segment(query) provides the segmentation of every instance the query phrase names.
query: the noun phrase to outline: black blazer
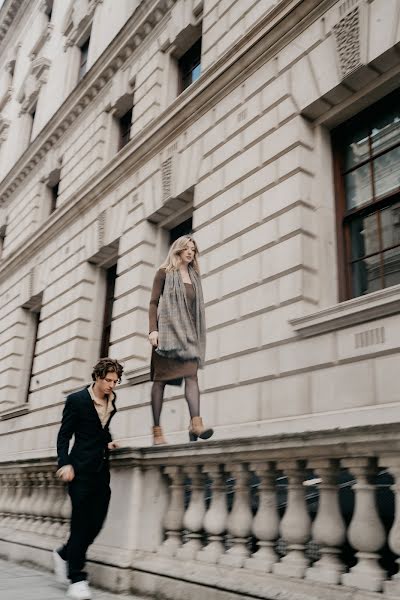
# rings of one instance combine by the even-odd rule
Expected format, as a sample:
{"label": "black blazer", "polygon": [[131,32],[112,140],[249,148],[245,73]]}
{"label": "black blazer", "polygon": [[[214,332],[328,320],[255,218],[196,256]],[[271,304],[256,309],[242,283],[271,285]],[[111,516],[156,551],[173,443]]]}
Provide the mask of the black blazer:
{"label": "black blazer", "polygon": [[[105,427],[103,428],[87,386],[85,389],[71,394],[67,397],[62,417],[62,421],[57,440],[57,451],[59,468],[70,463],[74,468],[76,474],[98,472],[104,464],[105,459],[108,463],[109,452],[107,445],[112,439],[109,429],[111,419],[117,411],[115,405],[116,395],[113,401],[113,410]],[[75,438],[74,444],[69,454],[69,443],[73,434]]]}

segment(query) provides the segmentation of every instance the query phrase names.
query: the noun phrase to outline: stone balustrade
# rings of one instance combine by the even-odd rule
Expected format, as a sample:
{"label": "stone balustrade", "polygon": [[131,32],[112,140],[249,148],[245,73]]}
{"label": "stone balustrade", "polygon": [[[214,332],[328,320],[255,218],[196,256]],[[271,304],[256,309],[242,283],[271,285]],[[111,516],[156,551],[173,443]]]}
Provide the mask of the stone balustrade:
{"label": "stone balustrade", "polygon": [[[110,531],[122,514],[126,515],[125,530],[134,529],[136,533],[122,543],[130,552],[128,588],[144,593],[154,593],[165,581],[178,580],[187,587],[186,592],[170,594],[183,599],[191,586],[201,585],[231,593],[263,598],[324,599],[400,598],[400,432],[392,425],[321,433],[219,441],[163,447],[119,450],[112,462],[114,498],[107,526]],[[0,552],[5,555],[4,545],[29,540],[30,546],[50,549],[65,536],[70,503],[63,485],[54,478],[54,462],[47,460],[0,465]],[[107,547],[107,530],[101,544]],[[115,539],[109,545],[115,547]]]}

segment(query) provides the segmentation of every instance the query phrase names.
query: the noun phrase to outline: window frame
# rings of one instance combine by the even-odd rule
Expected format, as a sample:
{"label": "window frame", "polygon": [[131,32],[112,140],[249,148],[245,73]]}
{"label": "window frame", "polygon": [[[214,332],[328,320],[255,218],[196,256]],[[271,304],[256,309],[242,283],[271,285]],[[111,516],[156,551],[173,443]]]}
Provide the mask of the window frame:
{"label": "window frame", "polygon": [[101,339],[100,343],[99,356],[103,358],[107,357],[110,346],[111,331],[113,314],[113,308],[115,300],[115,285],[117,277],[117,261],[113,264],[105,269],[105,281],[106,283],[104,308],[103,317]]}
{"label": "window frame", "polygon": [[200,36],[178,60],[179,83],[178,86],[178,94],[180,94],[187,89],[198,79],[185,84],[185,80],[194,70],[198,66],[200,66],[200,73],[199,77],[201,76],[202,41],[202,36]]}
{"label": "window frame", "polygon": [[[385,252],[394,248],[400,248],[400,244],[388,247],[382,247],[382,231],[380,214],[382,210],[400,202],[400,187],[376,198],[375,184],[376,180],[373,169],[373,162],[381,156],[400,146],[400,141],[372,155],[370,133],[377,115],[383,116],[386,109],[388,113],[396,102],[400,104],[400,88],[339,126],[331,132],[336,210],[336,228],[339,289],[339,300],[342,302],[353,298],[362,297],[374,291],[356,296],[353,292],[352,265],[353,264],[371,256],[379,256],[381,284],[380,290],[391,286],[383,286],[383,256]],[[351,223],[358,219],[375,213],[378,213],[377,219],[378,227],[379,250],[371,254],[365,254],[362,258],[354,259],[351,254]],[[368,164],[370,168],[372,199],[359,207],[348,209],[346,202],[345,175]],[[368,127],[368,158],[347,169],[344,168],[344,154],[346,146],[343,140],[343,132],[350,127]]]}
{"label": "window frame", "polygon": [[91,37],[90,33],[85,39],[79,46],[80,55],[79,59],[78,82],[81,81],[88,71],[88,64],[89,50]]}
{"label": "window frame", "polygon": [[[133,106],[131,106],[125,113],[118,118],[118,128],[119,134],[118,147],[118,151],[125,147],[129,142],[131,138],[131,134],[133,113]],[[129,120],[129,125],[127,124]]]}

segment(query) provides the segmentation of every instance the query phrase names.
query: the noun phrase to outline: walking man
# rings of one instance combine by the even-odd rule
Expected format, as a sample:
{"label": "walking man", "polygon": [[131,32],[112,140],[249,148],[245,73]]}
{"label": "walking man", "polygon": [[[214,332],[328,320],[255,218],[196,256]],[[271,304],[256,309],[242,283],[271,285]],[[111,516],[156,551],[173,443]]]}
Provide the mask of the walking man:
{"label": "walking man", "polygon": [[[91,596],[84,569],[87,550],[101,530],[106,517],[110,499],[110,476],[108,459],[110,450],[117,448],[117,443],[113,442],[109,430],[110,421],[116,412],[114,387],[120,382],[123,371],[122,365],[116,360],[109,358],[103,358],[94,366],[92,376],[93,383],[82,390],[71,394],[67,397],[57,441],[58,467],[57,476],[68,484],[68,491],[71,499],[72,509],[69,538],[66,544],[53,552],[54,568],[58,580],[64,582],[71,581],[66,596],[78,600],[90,600]],[[74,435],[74,443],[70,453],[68,444]]]}

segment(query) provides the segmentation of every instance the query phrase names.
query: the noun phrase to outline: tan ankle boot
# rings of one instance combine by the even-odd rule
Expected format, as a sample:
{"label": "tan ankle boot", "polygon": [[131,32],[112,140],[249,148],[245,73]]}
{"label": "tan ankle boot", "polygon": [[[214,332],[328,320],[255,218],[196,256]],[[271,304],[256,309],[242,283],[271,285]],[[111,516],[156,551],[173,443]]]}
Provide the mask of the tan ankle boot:
{"label": "tan ankle boot", "polygon": [[168,443],[164,437],[163,432],[161,426],[153,426],[152,430],[153,436],[153,445],[163,445]]}
{"label": "tan ankle boot", "polygon": [[191,423],[189,427],[189,437],[190,441],[197,441],[198,436],[202,439],[208,439],[212,436],[214,432],[212,428],[205,428],[203,424],[202,418],[198,416],[191,419]]}

